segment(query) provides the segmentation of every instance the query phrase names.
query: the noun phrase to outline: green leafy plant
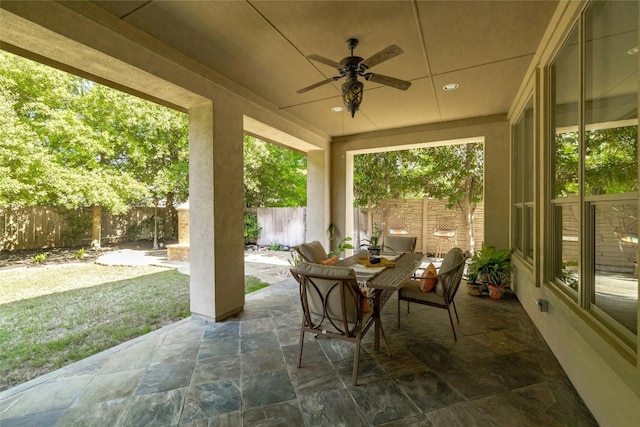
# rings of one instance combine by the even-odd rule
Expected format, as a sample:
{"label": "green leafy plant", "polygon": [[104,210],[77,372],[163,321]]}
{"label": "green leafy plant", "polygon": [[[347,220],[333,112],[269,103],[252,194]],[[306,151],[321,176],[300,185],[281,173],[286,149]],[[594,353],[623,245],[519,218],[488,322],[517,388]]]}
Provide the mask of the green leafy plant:
{"label": "green leafy plant", "polygon": [[[348,249],[354,249],[354,246],[349,242],[353,241],[351,237],[345,237],[339,242],[337,246],[336,251],[331,250],[327,256],[332,257],[338,255],[344,252]],[[331,222],[327,231],[329,235],[329,241],[332,242],[336,239],[336,229],[335,225]]]}
{"label": "green leafy plant", "polygon": [[142,223],[134,223],[127,226],[126,233],[126,234],[131,240],[135,241],[139,240],[142,233],[144,227]]}
{"label": "green leafy plant", "polygon": [[256,243],[262,229],[258,222],[257,214],[250,212],[244,212],[244,236],[245,244],[254,244]]}
{"label": "green leafy plant", "polygon": [[292,251],[288,260],[288,262],[292,268],[294,268],[303,261],[301,256],[295,251]]}
{"label": "green leafy plant", "polygon": [[81,248],[73,254],[74,258],[77,259],[82,259],[85,255],[85,251],[84,247],[82,248]]}
{"label": "green leafy plant", "polygon": [[380,228],[378,224],[374,224],[373,232],[369,239],[365,239],[361,240],[361,246],[368,246],[369,248],[376,249],[380,248],[380,241],[382,233],[382,229]]}
{"label": "green leafy plant", "polygon": [[475,278],[474,283],[478,282],[496,285],[497,286],[507,286],[510,282],[510,274],[511,270],[510,253],[509,249],[499,250],[492,246],[483,245],[482,249],[473,255],[467,269],[467,277],[471,283],[471,278]]}
{"label": "green leafy plant", "polygon": [[272,251],[282,251],[285,249],[284,246],[278,243],[271,243],[269,246],[269,250]]}
{"label": "green leafy plant", "polygon": [[46,259],[48,255],[47,253],[39,253],[30,258],[32,259],[31,260],[39,264],[43,264]]}

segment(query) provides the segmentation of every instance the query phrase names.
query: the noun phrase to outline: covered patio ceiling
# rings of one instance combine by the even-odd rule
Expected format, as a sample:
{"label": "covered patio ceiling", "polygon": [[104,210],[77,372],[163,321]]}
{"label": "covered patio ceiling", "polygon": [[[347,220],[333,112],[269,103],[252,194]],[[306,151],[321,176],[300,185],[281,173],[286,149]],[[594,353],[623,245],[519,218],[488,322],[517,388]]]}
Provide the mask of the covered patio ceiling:
{"label": "covered patio ceiling", "polygon": [[[276,108],[287,112],[330,137],[506,113],[534,56],[537,47],[557,5],[557,1],[256,1],[154,1],[94,1],[101,12],[113,15],[127,26],[132,26],[254,94]],[[340,113],[332,112],[332,107],[341,106],[340,88],[345,79],[322,86],[303,94],[295,93],[300,89],[338,74],[332,67],[305,58],[310,54],[317,54],[337,62],[349,55],[346,40],[355,37],[360,43],[353,54],[366,58],[392,44],[399,45],[404,53],[372,68],[372,72],[411,81],[411,88],[403,91],[367,81],[360,111],[352,119],[346,110]],[[460,87],[451,93],[441,89],[447,83],[456,83]],[[72,3],[71,7],[81,12],[91,5]],[[97,15],[93,6],[91,16]]]}

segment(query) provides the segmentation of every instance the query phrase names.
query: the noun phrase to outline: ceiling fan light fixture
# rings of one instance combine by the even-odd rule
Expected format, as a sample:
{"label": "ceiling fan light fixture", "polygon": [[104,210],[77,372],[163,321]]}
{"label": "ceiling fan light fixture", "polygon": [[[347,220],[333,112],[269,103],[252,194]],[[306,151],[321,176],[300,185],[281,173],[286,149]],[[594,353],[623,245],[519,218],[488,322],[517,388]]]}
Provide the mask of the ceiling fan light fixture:
{"label": "ceiling fan light fixture", "polygon": [[444,91],[453,91],[460,87],[459,86],[457,83],[451,83],[444,85],[443,88]]}
{"label": "ceiling fan light fixture", "polygon": [[636,47],[629,49],[627,52],[628,55],[635,55],[639,53],[639,48],[637,45]]}
{"label": "ceiling fan light fixture", "polygon": [[335,113],[341,112],[345,109],[341,106],[336,106],[331,109],[332,111],[333,112],[337,112]]}
{"label": "ceiling fan light fixture", "polygon": [[355,78],[346,81],[342,86],[342,97],[344,104],[347,109],[351,114],[352,118],[354,117],[356,110],[357,112],[362,101],[364,84]]}

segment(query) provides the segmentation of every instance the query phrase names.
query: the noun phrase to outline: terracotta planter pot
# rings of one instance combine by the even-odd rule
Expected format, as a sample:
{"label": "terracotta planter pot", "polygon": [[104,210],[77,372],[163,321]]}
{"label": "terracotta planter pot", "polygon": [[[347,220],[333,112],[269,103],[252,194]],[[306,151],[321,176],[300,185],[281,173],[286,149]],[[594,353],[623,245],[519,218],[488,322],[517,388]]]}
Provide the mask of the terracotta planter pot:
{"label": "terracotta planter pot", "polygon": [[493,299],[501,299],[503,296],[505,288],[504,286],[497,286],[489,284],[488,286],[490,298]]}
{"label": "terracotta planter pot", "polygon": [[467,282],[466,286],[468,291],[470,295],[478,296],[482,295],[482,291],[484,286],[483,284],[473,283]]}

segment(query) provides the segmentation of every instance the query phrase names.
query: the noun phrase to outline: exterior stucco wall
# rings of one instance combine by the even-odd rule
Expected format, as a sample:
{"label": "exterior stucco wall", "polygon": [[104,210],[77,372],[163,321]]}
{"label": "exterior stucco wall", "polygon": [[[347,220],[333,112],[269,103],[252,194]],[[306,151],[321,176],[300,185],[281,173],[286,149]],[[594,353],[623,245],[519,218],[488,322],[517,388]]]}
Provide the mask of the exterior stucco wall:
{"label": "exterior stucco wall", "polygon": [[[534,182],[535,206],[534,237],[535,263],[531,265],[514,255],[514,286],[519,300],[599,424],[603,426],[637,426],[640,422],[640,336],[636,336],[636,350],[632,349],[592,317],[574,301],[568,298],[552,284],[545,281],[545,269],[552,255],[546,250],[549,226],[547,213],[548,183],[552,178],[544,161],[549,155],[548,132],[548,78],[547,69],[588,2],[561,2],[537,52],[531,67],[510,110],[510,117],[516,118],[530,97],[535,93],[536,125],[534,155],[535,178]],[[536,302],[539,298],[549,301],[549,312],[541,312]],[[637,317],[640,324],[640,309]]]}

